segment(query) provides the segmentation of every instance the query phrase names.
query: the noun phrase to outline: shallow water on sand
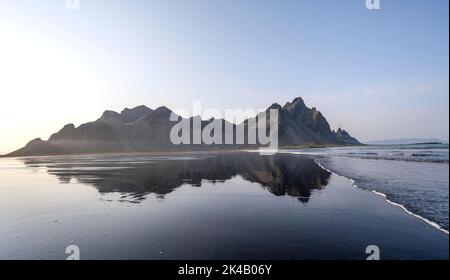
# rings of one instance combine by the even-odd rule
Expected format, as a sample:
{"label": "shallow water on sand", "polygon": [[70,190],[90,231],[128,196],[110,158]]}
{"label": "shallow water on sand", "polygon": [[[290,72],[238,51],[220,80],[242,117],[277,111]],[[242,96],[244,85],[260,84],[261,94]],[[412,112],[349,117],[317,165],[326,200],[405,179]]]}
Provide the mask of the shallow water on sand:
{"label": "shallow water on sand", "polygon": [[383,259],[448,259],[448,235],[392,205],[373,193],[355,188],[348,179],[331,173],[323,169],[311,159],[300,155],[279,154],[270,156],[241,152],[220,153],[74,156],[58,157],[40,157],[16,159],[0,159],[0,259],[65,259],[65,248],[72,243],[80,248],[82,259],[366,259],[365,249],[369,245],[379,245]]}
{"label": "shallow water on sand", "polygon": [[339,174],[355,180],[357,185],[362,188],[384,194],[390,201],[404,206],[409,211],[439,225],[443,229],[448,231],[449,227],[449,166],[448,162],[449,152],[447,144],[417,144],[415,145],[371,146],[313,149],[308,149],[284,151],[299,154],[304,154],[314,158],[327,168]]}

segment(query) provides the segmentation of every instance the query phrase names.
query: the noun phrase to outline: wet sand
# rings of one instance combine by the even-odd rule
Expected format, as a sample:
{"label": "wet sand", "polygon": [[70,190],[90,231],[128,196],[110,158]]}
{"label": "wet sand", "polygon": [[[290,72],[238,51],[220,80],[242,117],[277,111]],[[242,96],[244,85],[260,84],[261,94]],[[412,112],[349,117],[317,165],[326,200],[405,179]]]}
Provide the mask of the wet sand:
{"label": "wet sand", "polygon": [[349,179],[326,171],[311,159],[300,155],[285,155],[263,156],[254,153],[229,152],[204,154],[186,154],[162,156],[143,155],[139,156],[114,155],[28,158],[24,159],[0,159],[0,259],[66,259],[65,248],[72,243],[80,248],[82,259],[342,259],[367,259],[366,246],[373,245],[379,246],[381,259],[448,259],[448,235],[393,205],[371,192],[356,188]]}

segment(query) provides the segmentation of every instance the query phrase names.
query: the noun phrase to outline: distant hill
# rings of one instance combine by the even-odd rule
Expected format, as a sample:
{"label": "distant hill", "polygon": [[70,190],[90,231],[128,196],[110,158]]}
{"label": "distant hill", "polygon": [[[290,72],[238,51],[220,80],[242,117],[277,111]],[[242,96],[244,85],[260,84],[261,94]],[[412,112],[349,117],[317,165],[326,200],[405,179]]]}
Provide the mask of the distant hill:
{"label": "distant hill", "polygon": [[365,142],[365,144],[372,145],[395,145],[408,144],[429,143],[444,143],[448,144],[448,141],[438,139],[434,138],[400,138],[396,139],[393,139],[377,140]]}
{"label": "distant hill", "polygon": [[[194,150],[236,148],[261,146],[257,145],[226,145],[222,144],[206,145],[194,145],[190,144],[174,145],[170,140],[170,131],[177,122],[169,121],[172,111],[166,107],[160,107],[154,110],[144,106],[140,106],[130,109],[125,109],[120,113],[112,111],[105,111],[100,118],[95,121],[83,124],[77,127],[72,124],[67,124],[59,131],[51,135],[47,142],[38,138],[31,141],[24,147],[7,155],[12,156],[59,155],[65,154],[143,152],[183,150]],[[279,146],[320,145],[326,144],[333,145],[360,145],[361,143],[346,131],[340,128],[336,131],[331,130],[329,124],[323,115],[315,108],[308,108],[302,98],[298,97],[282,106],[278,104],[273,104],[265,111],[266,115],[271,108],[279,111]],[[239,124],[232,124],[224,120],[201,120],[201,129],[214,121],[220,121],[225,128],[225,124],[233,126],[233,132],[240,126],[249,127],[249,119]],[[195,117],[188,118],[192,126]],[[259,115],[254,117],[258,120]],[[244,135],[247,140],[248,135]]]}

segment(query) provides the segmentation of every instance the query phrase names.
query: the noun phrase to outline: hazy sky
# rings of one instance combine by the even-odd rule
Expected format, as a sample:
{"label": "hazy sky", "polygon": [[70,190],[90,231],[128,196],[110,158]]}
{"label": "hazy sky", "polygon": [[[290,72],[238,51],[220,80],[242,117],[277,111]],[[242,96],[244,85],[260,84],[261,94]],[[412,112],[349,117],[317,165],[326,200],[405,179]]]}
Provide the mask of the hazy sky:
{"label": "hazy sky", "polygon": [[342,127],[361,140],[404,137],[435,137],[448,139],[449,113],[449,17],[447,0],[381,0],[381,11],[366,10],[365,0],[272,0],[212,0],[194,1],[80,0],[80,10],[67,10],[64,0],[0,0],[0,154],[20,147],[35,137],[47,138],[67,123],[79,124],[98,118],[105,109],[119,110],[143,104],[153,108],[163,105],[173,108],[192,108],[192,102],[198,100],[207,108],[265,108],[274,102],[283,103],[302,95],[307,105],[317,107],[326,117],[333,128]]}

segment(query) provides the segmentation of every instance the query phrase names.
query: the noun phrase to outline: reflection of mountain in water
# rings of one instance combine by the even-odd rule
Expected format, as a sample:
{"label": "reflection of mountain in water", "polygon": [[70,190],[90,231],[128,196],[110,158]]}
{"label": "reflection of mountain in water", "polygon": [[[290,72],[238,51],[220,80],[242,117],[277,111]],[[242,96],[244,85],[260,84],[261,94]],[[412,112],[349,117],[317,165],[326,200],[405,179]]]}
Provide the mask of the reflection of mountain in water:
{"label": "reflection of mountain in water", "polygon": [[210,153],[159,155],[109,155],[66,157],[24,158],[25,164],[29,167],[38,166],[47,168],[49,174],[57,176],[61,183],[68,183],[74,178],[81,183],[94,186],[102,193],[118,192],[133,198],[136,203],[148,194],[153,193],[162,197],[184,184],[200,187],[203,179],[212,182],[222,182],[239,175],[247,181],[259,183],[273,194],[278,196],[285,195],[296,197],[303,202],[308,202],[312,189],[320,189],[327,184],[330,173],[322,169],[311,159],[296,155],[260,155],[255,153],[237,152],[227,152],[225,153]]}

